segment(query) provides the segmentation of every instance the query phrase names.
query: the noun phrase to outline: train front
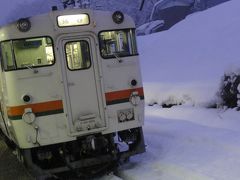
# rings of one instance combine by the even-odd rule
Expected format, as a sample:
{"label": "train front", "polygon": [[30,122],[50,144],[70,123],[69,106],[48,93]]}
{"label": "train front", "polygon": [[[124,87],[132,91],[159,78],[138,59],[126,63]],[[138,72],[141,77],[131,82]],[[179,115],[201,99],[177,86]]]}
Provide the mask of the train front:
{"label": "train front", "polygon": [[[93,174],[103,169],[107,169],[120,161],[125,160],[133,155],[145,152],[145,147],[142,129],[144,121],[144,94],[137,48],[134,22],[127,16],[118,11],[113,13],[112,12],[72,9],[73,10],[55,11],[48,14],[21,20],[8,26],[0,32],[6,36],[1,42],[2,64],[1,80],[2,90],[2,108],[3,122],[1,127],[10,141],[16,145],[18,155],[25,165],[31,169],[34,174],[53,174],[65,171],[76,171],[80,174]],[[95,171],[91,171],[94,166]]]}

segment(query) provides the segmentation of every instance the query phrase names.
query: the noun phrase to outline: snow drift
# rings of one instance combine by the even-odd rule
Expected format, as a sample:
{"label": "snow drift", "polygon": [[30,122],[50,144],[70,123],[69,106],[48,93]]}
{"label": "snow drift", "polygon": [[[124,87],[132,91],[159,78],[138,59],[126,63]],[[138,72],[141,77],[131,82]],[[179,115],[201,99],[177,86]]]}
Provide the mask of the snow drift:
{"label": "snow drift", "polygon": [[145,88],[146,102],[151,103],[156,102],[160,104],[169,100],[182,103],[189,103],[195,105],[208,105],[209,102],[216,101],[216,93],[218,90],[221,78],[225,72],[240,67],[240,52],[238,48],[240,41],[240,18],[239,14],[240,4],[238,0],[233,0],[210,9],[190,15],[184,20],[176,25],[171,29],[167,31],[139,37],[138,41]]}

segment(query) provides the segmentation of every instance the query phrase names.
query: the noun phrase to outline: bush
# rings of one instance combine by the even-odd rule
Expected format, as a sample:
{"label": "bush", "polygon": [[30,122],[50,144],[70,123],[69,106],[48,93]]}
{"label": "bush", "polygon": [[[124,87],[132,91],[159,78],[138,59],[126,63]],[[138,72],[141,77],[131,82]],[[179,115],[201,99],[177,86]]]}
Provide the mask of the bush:
{"label": "bush", "polygon": [[240,98],[240,74],[235,72],[233,73],[227,74],[226,73],[222,79],[219,95],[221,100],[220,105],[225,106],[229,108],[231,108],[240,107],[240,103],[238,103]]}

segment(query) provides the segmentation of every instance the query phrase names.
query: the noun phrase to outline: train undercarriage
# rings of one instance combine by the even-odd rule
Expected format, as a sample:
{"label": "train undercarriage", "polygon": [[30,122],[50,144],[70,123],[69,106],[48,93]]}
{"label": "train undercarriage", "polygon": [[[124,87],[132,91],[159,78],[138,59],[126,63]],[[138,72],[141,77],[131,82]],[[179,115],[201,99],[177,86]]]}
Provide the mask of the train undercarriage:
{"label": "train undercarriage", "polygon": [[[58,179],[67,175],[67,177],[72,177],[86,179],[104,174],[116,170],[119,164],[127,160],[130,156],[145,152],[145,147],[142,129],[141,127],[139,128],[135,128],[105,135],[97,134],[80,137],[75,141],[38,147],[29,149],[19,149],[16,145],[16,150],[18,158],[25,166],[34,177],[54,177]],[[7,142],[8,146],[9,142]]]}

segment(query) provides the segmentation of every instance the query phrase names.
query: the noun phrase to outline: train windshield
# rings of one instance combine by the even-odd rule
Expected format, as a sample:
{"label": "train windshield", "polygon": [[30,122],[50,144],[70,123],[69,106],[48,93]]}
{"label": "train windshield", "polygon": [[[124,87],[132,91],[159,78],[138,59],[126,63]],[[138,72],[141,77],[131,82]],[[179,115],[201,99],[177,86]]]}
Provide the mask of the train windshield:
{"label": "train windshield", "polygon": [[104,58],[113,58],[117,56],[118,57],[122,57],[136,55],[138,54],[137,50],[136,41],[135,31],[132,29],[124,29],[126,30],[122,30],[104,31],[100,32],[99,36],[100,46],[101,56]]}
{"label": "train windshield", "polygon": [[55,61],[54,56],[52,39],[48,37],[43,37],[39,38],[35,38],[25,39],[6,41],[1,43],[1,50],[3,62],[4,70],[8,71],[11,70],[23,69],[30,68],[46,66],[52,65]]}
{"label": "train windshield", "polygon": [[67,59],[67,64],[69,69],[72,70],[76,70],[87,69],[91,66],[91,62],[90,51],[89,45],[87,41],[81,40],[82,41],[69,42],[65,44],[65,51]]}

